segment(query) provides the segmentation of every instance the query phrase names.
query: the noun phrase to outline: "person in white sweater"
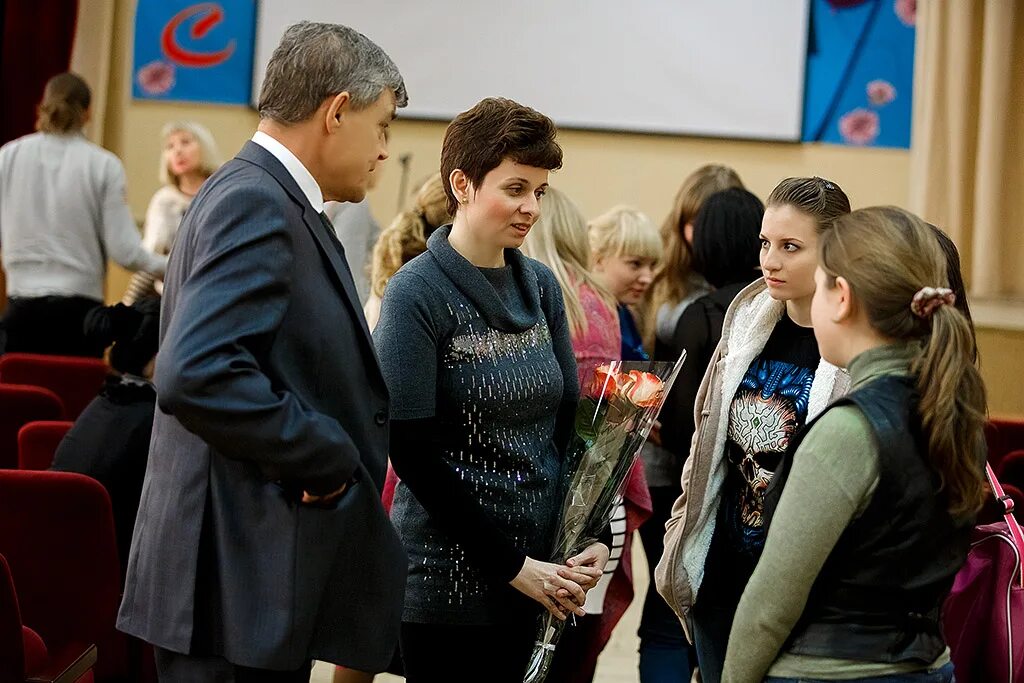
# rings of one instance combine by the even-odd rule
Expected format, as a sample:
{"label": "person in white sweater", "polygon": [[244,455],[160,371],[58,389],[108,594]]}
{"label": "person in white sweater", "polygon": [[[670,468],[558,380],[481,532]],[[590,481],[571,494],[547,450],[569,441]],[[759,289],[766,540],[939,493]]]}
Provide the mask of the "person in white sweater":
{"label": "person in white sweater", "polygon": [[[212,134],[205,126],[193,121],[173,121],[166,124],[162,130],[163,150],[160,157],[159,178],[162,185],[154,194],[147,209],[143,232],[143,245],[150,251],[159,255],[169,254],[180,223],[193,198],[205,180],[220,166],[221,158]],[[138,272],[131,280],[122,301],[128,306],[161,290],[153,274]]]}
{"label": "person in white sweater", "polygon": [[88,141],[80,131],[89,118],[91,94],[87,84],[77,75],[66,73],[55,76],[47,83],[39,109],[35,132],[0,147],[0,247],[9,300],[0,331],[0,352],[26,352],[100,357],[103,349],[88,341],[82,331],[87,312],[102,303],[108,257],[127,269],[162,275],[168,260],[145,249],[125,198],[125,171],[118,157]]}

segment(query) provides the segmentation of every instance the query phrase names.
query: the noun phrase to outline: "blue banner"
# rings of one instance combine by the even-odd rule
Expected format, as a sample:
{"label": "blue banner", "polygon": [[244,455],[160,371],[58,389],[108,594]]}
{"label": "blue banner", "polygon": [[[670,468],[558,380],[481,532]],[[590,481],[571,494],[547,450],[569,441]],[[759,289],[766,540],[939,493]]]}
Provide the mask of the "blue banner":
{"label": "blue banner", "polygon": [[898,147],[909,148],[911,131],[913,72],[916,16],[916,0],[812,0],[804,105],[803,140],[828,142],[861,146]]}
{"label": "blue banner", "polygon": [[133,97],[140,99],[149,99],[237,104],[247,105],[251,102],[256,0],[220,0],[216,2],[197,2],[186,0],[138,0],[135,21],[133,76]]}

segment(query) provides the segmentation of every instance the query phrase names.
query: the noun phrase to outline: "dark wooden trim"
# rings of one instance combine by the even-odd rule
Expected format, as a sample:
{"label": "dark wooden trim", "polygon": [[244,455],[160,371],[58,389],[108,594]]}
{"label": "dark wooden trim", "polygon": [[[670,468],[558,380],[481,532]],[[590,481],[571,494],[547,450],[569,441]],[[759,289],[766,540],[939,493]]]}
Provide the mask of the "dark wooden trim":
{"label": "dark wooden trim", "polygon": [[50,670],[40,675],[25,678],[25,683],[74,683],[94,666],[97,660],[97,649],[95,645],[89,645],[87,649],[72,663],[60,672]]}

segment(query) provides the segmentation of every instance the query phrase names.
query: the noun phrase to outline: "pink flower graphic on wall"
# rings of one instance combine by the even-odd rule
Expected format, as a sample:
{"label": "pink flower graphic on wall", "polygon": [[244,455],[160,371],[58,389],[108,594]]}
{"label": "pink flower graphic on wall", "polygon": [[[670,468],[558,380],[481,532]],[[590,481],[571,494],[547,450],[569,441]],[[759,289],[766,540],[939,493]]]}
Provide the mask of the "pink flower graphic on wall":
{"label": "pink flower graphic on wall", "polygon": [[855,145],[868,145],[876,140],[880,131],[879,117],[877,113],[867,109],[859,108],[851,111],[842,116],[839,121],[839,130],[844,142]]}
{"label": "pink flower graphic on wall", "polygon": [[166,93],[175,85],[175,69],[173,65],[160,60],[156,60],[145,65],[137,71],[137,80],[142,90],[151,95],[161,95]]}
{"label": "pink flower graphic on wall", "polygon": [[895,0],[894,10],[901,22],[907,26],[913,26],[916,24],[917,4],[917,0]]}
{"label": "pink flower graphic on wall", "polygon": [[896,97],[896,89],[891,83],[885,80],[878,79],[869,82],[866,87],[869,101],[873,106],[879,107],[891,103]]}

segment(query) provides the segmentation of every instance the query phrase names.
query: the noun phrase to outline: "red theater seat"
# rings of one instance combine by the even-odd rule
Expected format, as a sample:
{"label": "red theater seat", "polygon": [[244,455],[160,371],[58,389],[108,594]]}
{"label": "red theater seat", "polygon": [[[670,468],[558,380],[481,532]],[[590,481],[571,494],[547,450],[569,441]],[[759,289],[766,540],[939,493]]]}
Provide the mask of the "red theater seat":
{"label": "red theater seat", "polygon": [[25,424],[18,432],[18,464],[20,470],[48,470],[52,464],[57,448],[74,423],[69,421],[36,421]]}
{"label": "red theater seat", "polygon": [[60,420],[64,418],[64,409],[61,400],[53,392],[41,387],[9,384],[0,384],[0,469],[13,469],[18,467],[18,433],[23,426],[30,422],[44,420]]}
{"label": "red theater seat", "polygon": [[1002,483],[1011,485],[1024,490],[1024,449],[1012,451],[1003,456],[997,470],[997,475]]}
{"label": "red theater seat", "polygon": [[33,385],[49,389],[59,396],[64,404],[67,419],[75,420],[98,393],[110,369],[103,360],[91,358],[14,353],[8,353],[0,357],[0,383]]}
{"label": "red theater seat", "polygon": [[106,490],[94,479],[74,473],[1,470],[0,475],[0,518],[7,521],[0,525],[0,553],[6,557],[17,592],[23,623],[30,626],[45,642],[51,658],[63,661],[64,657],[74,657],[95,643],[98,658],[94,669],[96,681],[129,681],[129,671],[125,637],[115,630],[115,620],[120,598],[120,573],[110,501]]}
{"label": "red theater seat", "polygon": [[985,432],[988,449],[988,460],[995,471],[999,471],[1001,461],[1006,454],[1015,450],[1024,450],[1024,420],[1002,419],[993,419],[985,426]]}
{"label": "red theater seat", "polygon": [[90,645],[78,652],[68,651],[62,658],[52,656],[43,640],[35,630],[23,624],[16,591],[7,560],[0,554],[0,683],[17,683],[53,681],[61,683],[94,683],[92,669],[97,657],[95,646]]}

